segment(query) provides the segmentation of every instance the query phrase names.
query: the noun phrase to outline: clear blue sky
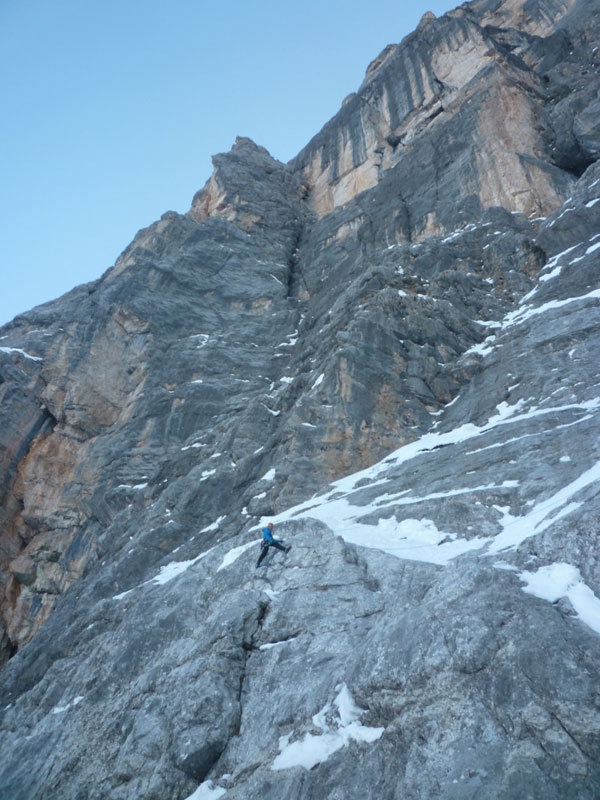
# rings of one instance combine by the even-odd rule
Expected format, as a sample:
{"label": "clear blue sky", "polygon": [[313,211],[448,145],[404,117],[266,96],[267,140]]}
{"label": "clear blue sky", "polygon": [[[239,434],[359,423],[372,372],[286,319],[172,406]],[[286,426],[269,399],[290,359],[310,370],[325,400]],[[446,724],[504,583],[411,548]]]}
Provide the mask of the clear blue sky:
{"label": "clear blue sky", "polygon": [[414,29],[425,10],[439,15],[458,5],[450,0],[309,0],[292,4],[271,0],[63,0],[0,0],[0,98],[2,115],[0,159],[1,194],[0,207],[0,325],[37,304],[51,300],[79,284],[101,277],[138,231],[171,209],[185,214],[195,193],[212,174],[211,155],[229,150],[237,135],[249,136],[283,162],[293,157],[338,109],[345,96],[359,87],[368,64],[388,43],[397,42]]}

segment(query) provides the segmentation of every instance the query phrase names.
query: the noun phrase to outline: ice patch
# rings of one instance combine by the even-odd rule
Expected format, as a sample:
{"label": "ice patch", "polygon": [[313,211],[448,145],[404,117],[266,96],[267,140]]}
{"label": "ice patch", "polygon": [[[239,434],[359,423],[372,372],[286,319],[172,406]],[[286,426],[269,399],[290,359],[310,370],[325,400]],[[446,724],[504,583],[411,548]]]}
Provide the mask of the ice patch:
{"label": "ice patch", "polygon": [[504,571],[517,572],[519,571],[517,567],[504,562],[497,562],[493,564],[496,569]]}

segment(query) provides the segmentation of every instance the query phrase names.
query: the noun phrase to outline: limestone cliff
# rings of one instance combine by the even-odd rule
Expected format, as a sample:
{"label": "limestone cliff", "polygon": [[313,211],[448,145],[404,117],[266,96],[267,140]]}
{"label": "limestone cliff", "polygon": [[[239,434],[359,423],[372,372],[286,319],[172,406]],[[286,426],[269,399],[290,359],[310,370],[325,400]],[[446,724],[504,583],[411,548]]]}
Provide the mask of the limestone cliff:
{"label": "limestone cliff", "polygon": [[[598,485],[598,270],[600,223],[600,12],[593,0],[475,0],[438,19],[428,13],[412,36],[385,48],[367,69],[364,82],[315,138],[286,166],[245,137],[214,159],[214,172],[185,215],[170,212],[138,234],[106,275],[18,318],[0,330],[0,560],[2,632],[0,793],[12,799],[187,798],[197,787],[204,798],[520,798],[592,800],[600,795]],[[269,515],[294,546],[289,556],[256,574],[257,524]]]}
{"label": "limestone cliff", "polygon": [[[470,3],[439,20],[427,15],[416,32],[398,45],[388,46],[370,66],[359,91],[292,162],[300,172],[309,188],[312,207],[320,216],[328,213],[379,182],[384,172],[393,168],[403,176],[397,182],[414,202],[417,186],[423,196],[413,215],[412,236],[420,237],[451,230],[456,220],[449,212],[448,195],[450,190],[457,205],[477,203],[481,209],[497,205],[518,213],[545,215],[556,207],[568,186],[568,177],[556,170],[553,149],[543,132],[547,124],[549,94],[540,65],[556,46],[556,40],[548,33],[574,3],[570,2],[531,4],[531,13],[523,3]],[[578,89],[588,82],[581,76]]]}

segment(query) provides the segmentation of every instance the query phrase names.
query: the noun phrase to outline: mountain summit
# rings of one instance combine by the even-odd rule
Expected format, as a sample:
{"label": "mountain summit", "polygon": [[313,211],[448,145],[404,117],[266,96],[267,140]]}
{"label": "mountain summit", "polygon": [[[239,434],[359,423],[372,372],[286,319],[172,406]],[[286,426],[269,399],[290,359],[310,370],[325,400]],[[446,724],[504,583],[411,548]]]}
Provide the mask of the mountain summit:
{"label": "mountain summit", "polygon": [[[600,796],[600,365],[600,11],[596,0],[474,0],[439,18],[426,14],[415,32],[374,59],[356,93],[290,163],[284,165],[246,137],[213,159],[214,172],[184,215],[170,212],[139,233],[102,278],[20,316],[0,330],[1,601],[0,796],[16,800],[309,800],[473,800],[594,800]],[[270,554],[258,569],[260,528],[270,519],[292,550]]]}

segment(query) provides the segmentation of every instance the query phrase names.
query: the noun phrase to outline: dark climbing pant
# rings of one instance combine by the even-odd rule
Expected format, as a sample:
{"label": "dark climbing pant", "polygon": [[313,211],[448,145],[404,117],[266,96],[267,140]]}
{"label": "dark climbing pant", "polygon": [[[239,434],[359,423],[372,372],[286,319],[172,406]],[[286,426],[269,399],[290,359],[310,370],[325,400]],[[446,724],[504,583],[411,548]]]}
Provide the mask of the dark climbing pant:
{"label": "dark climbing pant", "polygon": [[270,547],[274,547],[282,551],[287,552],[287,548],[280,543],[275,541],[267,543],[263,546],[259,557],[256,565],[258,568],[266,556]]}

